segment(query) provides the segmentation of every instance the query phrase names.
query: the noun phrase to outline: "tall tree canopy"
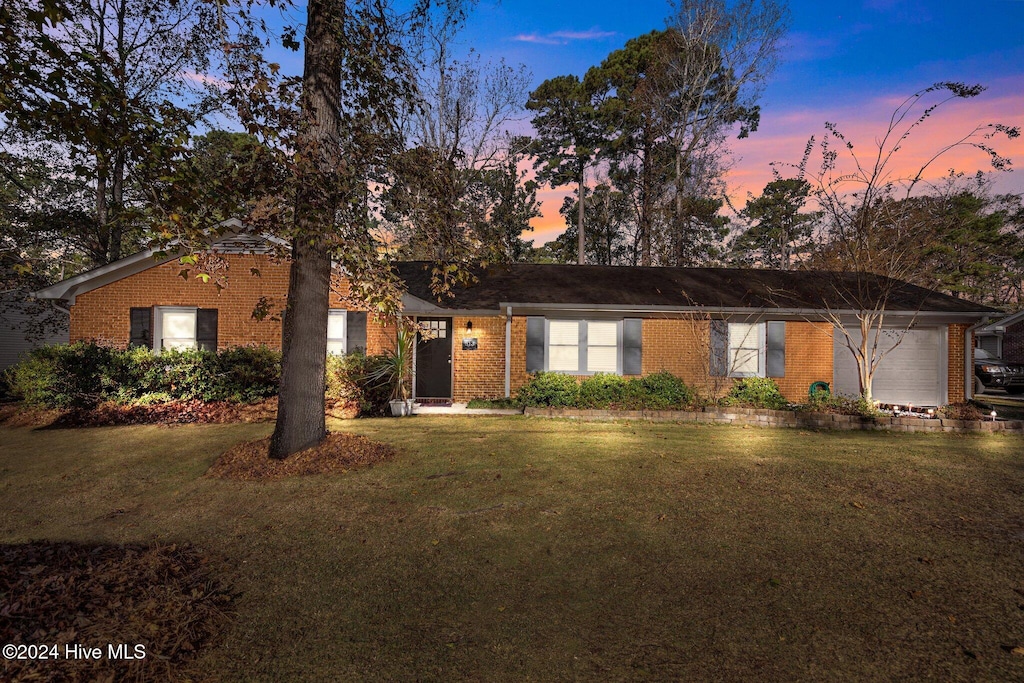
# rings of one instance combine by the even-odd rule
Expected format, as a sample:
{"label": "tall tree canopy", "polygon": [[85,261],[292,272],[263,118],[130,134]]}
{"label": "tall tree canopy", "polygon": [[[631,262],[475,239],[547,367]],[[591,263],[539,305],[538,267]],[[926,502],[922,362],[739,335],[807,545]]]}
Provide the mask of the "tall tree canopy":
{"label": "tall tree canopy", "polygon": [[[724,204],[727,139],[732,133],[743,139],[757,128],[760,113],[758,103],[764,81],[771,72],[789,18],[784,6],[772,0],[681,0],[674,6],[666,29],[634,38],[587,73],[582,83],[574,76],[562,76],[545,81],[532,95],[527,107],[539,113],[534,117],[538,178],[555,186],[575,183],[579,197],[586,194],[587,167],[603,167],[615,189],[630,198],[635,228],[631,232],[641,264],[697,265],[716,260],[721,254],[727,221],[718,214]],[[578,255],[585,256],[585,202],[579,202],[577,221]]]}
{"label": "tall tree canopy", "polygon": [[806,256],[818,214],[803,210],[809,198],[811,187],[807,181],[801,178],[777,178],[767,184],[759,197],[749,199],[740,216],[750,224],[734,238],[730,246],[735,263],[787,270],[793,266],[795,257]]}
{"label": "tall tree canopy", "polygon": [[[579,197],[586,197],[587,170],[605,139],[598,121],[591,93],[576,76],[560,76],[545,81],[531,93],[526,108],[535,112],[531,123],[537,133],[530,150],[536,159],[535,168],[538,181],[554,187],[575,183]],[[580,203],[577,217],[578,263],[585,263],[585,233],[583,204]]]}
{"label": "tall tree canopy", "polygon": [[[191,127],[215,104],[203,75],[208,71],[210,50],[218,44],[215,5],[201,0],[65,0],[40,4],[26,0],[12,0],[0,6],[0,119],[10,128],[3,139],[9,153],[22,154],[42,145],[62,159],[54,173],[71,176],[88,188],[92,200],[79,208],[88,212],[88,256],[98,265],[121,257],[126,236],[139,227],[136,213],[142,181],[159,174],[149,167],[161,148],[178,146],[187,138]],[[131,248],[138,247],[136,233]]]}

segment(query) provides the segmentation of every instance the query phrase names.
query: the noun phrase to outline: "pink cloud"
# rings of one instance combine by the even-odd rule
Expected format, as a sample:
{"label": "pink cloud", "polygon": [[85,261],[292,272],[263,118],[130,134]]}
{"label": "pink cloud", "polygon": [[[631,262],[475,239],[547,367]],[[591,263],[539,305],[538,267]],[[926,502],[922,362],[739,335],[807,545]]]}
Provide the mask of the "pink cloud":
{"label": "pink cloud", "polygon": [[[766,107],[758,131],[746,139],[731,141],[733,164],[726,177],[731,201],[738,209],[745,205],[748,193],[757,194],[773,179],[771,162],[776,162],[782,176],[795,174],[796,170],[784,164],[798,164],[811,135],[820,141],[826,121],[834,122],[862,159],[866,159],[885,130],[894,108],[906,99],[906,95],[885,94],[857,100],[829,109],[798,109],[777,112]],[[993,123],[1024,127],[1024,96],[1011,79],[993,84],[990,90],[973,99],[951,101],[941,107],[915,131],[894,158],[891,167],[893,178],[909,177],[938,150],[962,137],[978,126]],[[539,245],[556,238],[566,227],[558,211],[564,197],[571,193],[572,187],[553,189],[544,188],[538,194],[543,216],[532,221],[534,231],[524,236]],[[952,169],[968,174],[991,170],[988,157],[976,148],[964,147],[953,150],[931,165],[924,179],[938,182]],[[1024,137],[1009,140],[1000,136],[989,141],[1000,154],[1024,167]],[[1014,173],[995,173],[995,189],[999,192],[1024,193],[1024,169]],[[820,163],[820,155],[810,160],[812,170]]]}
{"label": "pink cloud", "polygon": [[230,83],[224,79],[191,71],[185,70],[180,73],[180,77],[185,80],[194,83],[204,85],[212,85],[222,89],[226,89],[230,87]]}
{"label": "pink cloud", "polygon": [[[795,164],[800,161],[807,141],[812,135],[821,141],[825,120],[834,122],[863,161],[874,153],[895,107],[905,100],[905,96],[887,95],[829,110],[799,110],[776,116],[766,110],[759,131],[746,140],[733,142],[733,151],[737,160],[727,178],[734,201],[743,201],[748,192],[758,193],[772,178],[772,163]],[[921,126],[914,130],[891,162],[890,169],[894,178],[910,177],[939,150],[963,137],[979,126],[995,123],[1016,126],[1024,125],[1024,95],[1010,91],[999,94],[984,94],[975,99],[951,101],[939,108]],[[969,174],[991,170],[988,157],[978,149],[964,146],[952,150],[930,165],[925,174],[927,180],[940,180],[952,169]],[[1002,156],[1021,161],[1024,157],[1024,140],[997,136],[989,141]],[[1002,191],[1024,192],[1024,179],[1014,173],[999,173],[996,186]],[[811,168],[820,163],[820,156],[811,160]],[[787,175],[786,167],[779,167],[780,174]],[[982,142],[980,135],[974,139]]]}

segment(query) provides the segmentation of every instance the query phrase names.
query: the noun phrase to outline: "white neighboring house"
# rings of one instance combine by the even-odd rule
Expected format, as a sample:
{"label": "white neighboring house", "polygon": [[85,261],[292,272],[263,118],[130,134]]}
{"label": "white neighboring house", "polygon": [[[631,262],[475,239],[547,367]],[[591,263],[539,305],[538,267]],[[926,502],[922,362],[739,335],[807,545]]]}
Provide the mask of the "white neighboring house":
{"label": "white neighboring house", "polygon": [[18,362],[33,349],[49,345],[69,343],[69,312],[56,305],[48,305],[44,302],[32,303],[26,302],[24,292],[7,292],[0,295],[0,371],[4,370]]}

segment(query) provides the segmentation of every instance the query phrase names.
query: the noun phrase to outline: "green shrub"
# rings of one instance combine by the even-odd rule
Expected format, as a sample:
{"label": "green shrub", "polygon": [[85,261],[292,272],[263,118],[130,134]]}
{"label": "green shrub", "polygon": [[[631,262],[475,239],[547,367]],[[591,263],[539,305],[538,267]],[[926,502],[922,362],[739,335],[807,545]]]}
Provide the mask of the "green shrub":
{"label": "green shrub", "polygon": [[579,385],[575,377],[553,372],[539,372],[531,376],[530,380],[518,389],[516,395],[516,404],[520,406],[541,407],[569,407],[577,405],[579,397]]}
{"label": "green shrub", "polygon": [[242,403],[253,403],[277,395],[281,372],[281,353],[265,346],[246,346],[226,349],[217,354],[217,361],[221,390],[224,400]]}
{"label": "green shrub", "polygon": [[631,380],[627,388],[627,401],[631,407],[660,410],[669,409],[681,409],[692,405],[695,399],[695,394],[680,378],[666,371],[663,371]]}
{"label": "green shrub", "polygon": [[382,374],[379,369],[387,363],[387,358],[379,355],[367,356],[360,353],[353,353],[342,356],[328,355],[326,380],[327,386],[326,394],[329,399],[356,402],[362,415],[379,416],[389,414],[389,401],[393,392],[393,386],[389,382],[378,379]]}
{"label": "green shrub", "polygon": [[808,403],[801,407],[805,411],[814,412],[861,416],[866,417],[875,417],[881,413],[873,403],[861,397],[852,398],[844,396],[834,395],[819,392],[810,396]]}
{"label": "green shrub", "polygon": [[27,358],[12,368],[10,372],[12,392],[26,403],[53,408],[63,408],[91,406],[104,399],[109,383],[105,378],[114,350],[94,343],[78,342],[68,345],[56,345],[33,350]]}
{"label": "green shrub", "polygon": [[253,402],[276,394],[280,376],[280,353],[264,347],[238,347],[217,353],[194,350],[168,350],[157,356],[145,348],[116,349],[89,342],[77,342],[73,344],[46,347],[36,350],[8,372],[12,392],[27,403],[53,408],[88,407],[102,401],[113,401],[125,405],[182,400]]}
{"label": "green shrub", "polygon": [[579,384],[577,406],[583,408],[607,408],[613,405],[620,405],[626,393],[627,380],[617,375],[600,373],[586,378]]}
{"label": "green shrub", "polygon": [[782,409],[788,406],[788,402],[782,395],[776,382],[772,378],[749,377],[738,380],[728,394],[729,402],[759,408]]}

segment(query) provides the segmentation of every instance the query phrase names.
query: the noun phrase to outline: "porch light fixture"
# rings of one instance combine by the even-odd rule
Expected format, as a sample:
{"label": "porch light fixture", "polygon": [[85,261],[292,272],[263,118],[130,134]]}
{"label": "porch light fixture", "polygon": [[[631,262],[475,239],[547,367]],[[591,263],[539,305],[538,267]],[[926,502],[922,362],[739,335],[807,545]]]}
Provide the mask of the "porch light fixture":
{"label": "porch light fixture", "polygon": [[466,322],[466,332],[468,333],[472,332],[473,328],[473,324],[471,320]]}

